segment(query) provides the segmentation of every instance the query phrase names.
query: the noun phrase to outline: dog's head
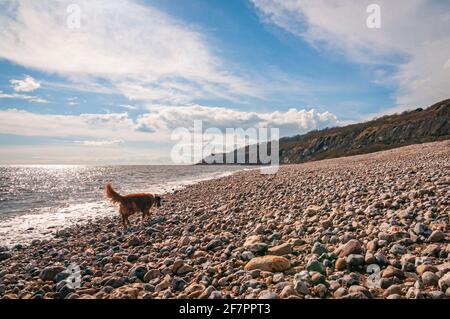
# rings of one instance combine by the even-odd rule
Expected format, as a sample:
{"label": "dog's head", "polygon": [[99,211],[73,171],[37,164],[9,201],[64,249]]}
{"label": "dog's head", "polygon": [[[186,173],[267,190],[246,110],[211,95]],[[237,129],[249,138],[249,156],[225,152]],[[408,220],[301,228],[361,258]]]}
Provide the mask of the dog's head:
{"label": "dog's head", "polygon": [[161,207],[161,197],[159,196],[155,196],[156,205],[157,207]]}

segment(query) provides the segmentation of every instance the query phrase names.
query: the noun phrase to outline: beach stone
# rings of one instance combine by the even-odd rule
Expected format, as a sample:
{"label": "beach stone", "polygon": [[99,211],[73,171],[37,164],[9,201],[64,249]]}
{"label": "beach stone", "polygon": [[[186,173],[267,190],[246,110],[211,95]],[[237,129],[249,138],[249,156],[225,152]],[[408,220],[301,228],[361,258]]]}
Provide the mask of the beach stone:
{"label": "beach stone", "polygon": [[438,285],[439,277],[435,274],[433,272],[427,271],[423,273],[421,277],[423,284],[427,287],[432,286],[436,286]]}
{"label": "beach stone", "polygon": [[403,278],[404,276],[404,275],[403,271],[392,266],[388,266],[387,268],[382,271],[382,277],[385,278],[395,277],[399,278]]}
{"label": "beach stone", "polygon": [[348,291],[345,287],[339,287],[333,294],[334,297],[337,298],[341,298],[346,295],[347,295]]}
{"label": "beach stone", "polygon": [[355,272],[348,274],[347,274],[342,277],[342,281],[346,284],[345,285],[349,287],[355,285],[359,285],[360,283],[360,275],[357,273],[353,273]]}
{"label": "beach stone", "polygon": [[172,280],[171,276],[170,275],[166,275],[162,281],[157,285],[156,284],[155,291],[157,293],[167,289],[170,287]]}
{"label": "beach stone", "polygon": [[161,273],[159,269],[151,269],[153,270],[149,270],[144,276],[143,281],[145,282],[149,282],[161,276]]}
{"label": "beach stone", "polygon": [[222,242],[218,239],[214,239],[212,240],[207,244],[205,249],[208,250],[206,251],[212,250],[222,245]]}
{"label": "beach stone", "polygon": [[208,299],[223,299],[222,297],[222,293],[219,291],[212,291],[209,295]]}
{"label": "beach stone", "polygon": [[[132,254],[127,256],[127,261],[133,263],[138,261],[139,260],[139,256],[135,254]],[[121,262],[120,261],[119,259],[117,263]]]}
{"label": "beach stone", "polygon": [[350,240],[338,249],[338,253],[339,257],[345,257],[351,254],[359,254],[362,252],[361,245],[359,241],[355,239],[352,239]]}
{"label": "beach stone", "polygon": [[283,257],[267,255],[262,257],[256,257],[252,259],[246,264],[245,268],[247,271],[254,270],[258,269],[259,270],[271,272],[281,272],[290,269],[290,264],[289,260]]}
{"label": "beach stone", "polygon": [[340,298],[343,299],[368,299],[366,295],[364,293],[360,292],[355,292],[357,293],[350,293]]}
{"label": "beach stone", "polygon": [[341,257],[337,259],[335,263],[335,268],[340,271],[346,269],[347,265],[347,263],[346,258]]}
{"label": "beach stone", "polygon": [[51,281],[55,280],[56,275],[65,270],[67,268],[60,266],[50,266],[45,268],[44,268],[41,272],[39,276],[43,281]]}
{"label": "beach stone", "polygon": [[353,285],[348,288],[348,293],[351,294],[356,294],[361,293],[365,295],[368,299],[372,299],[373,297],[372,293],[365,287],[357,285]]}
{"label": "beach stone", "polygon": [[405,250],[405,246],[397,244],[395,244],[391,247],[390,252],[396,255],[402,255],[404,254],[406,249]]}
{"label": "beach stone", "polygon": [[323,265],[323,264],[316,260],[312,260],[310,261],[309,261],[306,267],[307,270],[309,271],[313,271],[318,272],[322,274],[325,274],[325,268]]}
{"label": "beach stone", "polygon": [[316,272],[313,272],[311,276],[311,282],[316,285],[320,283],[324,283],[326,277],[320,273]]}
{"label": "beach stone", "polygon": [[313,247],[311,253],[319,256],[327,252],[326,246],[318,242],[316,242]]}
{"label": "beach stone", "polygon": [[323,284],[318,284],[312,288],[312,293],[319,298],[324,298],[326,297],[328,292],[328,288]]}
{"label": "beach stone", "polygon": [[445,239],[446,238],[446,234],[444,232],[437,230],[436,230],[432,232],[428,239],[429,242],[443,242]]}
{"label": "beach stone", "polygon": [[255,244],[245,246],[250,250],[250,251],[256,254],[265,254],[268,250],[268,245],[264,243],[253,243]]}
{"label": "beach stone", "polygon": [[244,243],[243,247],[246,247],[254,245],[254,244],[263,242],[262,236],[258,235],[254,235],[247,237],[247,238]]}
{"label": "beach stone", "polygon": [[172,291],[175,292],[183,291],[187,284],[187,283],[184,279],[176,277],[172,280],[171,287]]}
{"label": "beach stone", "polygon": [[309,294],[309,290],[308,285],[305,281],[301,280],[294,280],[294,287],[293,287],[296,292],[304,295],[308,295]]}
{"label": "beach stone", "polygon": [[292,245],[288,243],[285,243],[274,247],[270,247],[267,252],[271,255],[280,256],[286,255],[292,253]]}
{"label": "beach stone", "polygon": [[284,279],[284,274],[282,273],[276,273],[275,275],[274,273],[272,280],[275,284],[283,281]]}
{"label": "beach stone", "polygon": [[129,274],[130,277],[136,277],[141,280],[144,281],[144,277],[148,271],[147,267],[144,265],[137,265],[130,269]]}
{"label": "beach stone", "polygon": [[258,224],[253,231],[254,234],[264,234],[265,230],[263,225],[262,224]]}
{"label": "beach stone", "polygon": [[12,258],[12,254],[10,252],[6,251],[2,251],[1,253],[0,251],[0,261],[2,261]]}
{"label": "beach stone", "polygon": [[371,241],[367,244],[367,247],[366,245],[368,251],[373,253],[377,251],[378,247],[378,239],[377,241],[376,239]]}
{"label": "beach stone", "polygon": [[176,273],[179,275],[184,275],[193,271],[195,269],[192,266],[188,265],[182,265],[181,267],[177,269]]}
{"label": "beach stone", "polygon": [[441,249],[439,245],[437,244],[429,244],[429,245],[425,247],[425,248],[422,252],[422,256],[437,256]]}
{"label": "beach stone", "polygon": [[330,220],[326,220],[322,222],[321,225],[324,229],[327,229],[333,226],[333,222]]}
{"label": "beach stone", "polygon": [[70,287],[65,283],[61,288],[57,289],[58,293],[60,298],[64,299],[72,293],[74,292],[74,289]]}
{"label": "beach stone", "polygon": [[123,286],[113,290],[108,298],[111,299],[138,299],[139,295],[143,290],[143,286],[140,284],[133,284],[129,285]]}
{"label": "beach stone", "polygon": [[416,267],[416,272],[421,276],[424,274],[422,273],[429,272],[435,273],[439,270],[436,267],[428,264],[422,264]]}
{"label": "beach stone", "polygon": [[59,282],[68,278],[72,273],[70,271],[66,270],[63,271],[59,273],[54,277],[54,281],[57,282]]}
{"label": "beach stone", "polygon": [[106,286],[110,286],[114,288],[118,288],[124,285],[125,283],[125,282],[124,278],[120,277],[109,277],[111,278],[107,279],[104,285]]}
{"label": "beach stone", "polygon": [[280,299],[280,296],[276,293],[270,290],[265,290],[260,293],[258,299],[267,299],[265,300],[274,299]]}
{"label": "beach stone", "polygon": [[439,288],[444,292],[450,287],[450,273],[448,273],[443,276],[443,277],[439,279],[438,284]]}
{"label": "beach stone", "polygon": [[388,296],[395,295],[401,295],[402,293],[402,287],[399,285],[390,285],[383,293],[383,295],[386,299]]}
{"label": "beach stone", "polygon": [[286,285],[282,290],[280,293],[280,297],[283,298],[288,298],[292,296],[297,296],[297,292],[296,291],[292,285]]}
{"label": "beach stone", "polygon": [[414,226],[413,230],[415,234],[419,235],[426,236],[430,234],[430,231],[428,227],[422,223],[418,223]]}
{"label": "beach stone", "polygon": [[137,246],[141,245],[142,242],[140,238],[136,236],[132,236],[128,242],[128,245],[131,246]]}
{"label": "beach stone", "polygon": [[245,261],[248,261],[256,257],[255,256],[251,251],[245,251],[240,254],[240,258]]}
{"label": "beach stone", "polygon": [[351,254],[347,256],[346,261],[347,265],[351,266],[356,267],[364,265],[365,260],[363,255]]}

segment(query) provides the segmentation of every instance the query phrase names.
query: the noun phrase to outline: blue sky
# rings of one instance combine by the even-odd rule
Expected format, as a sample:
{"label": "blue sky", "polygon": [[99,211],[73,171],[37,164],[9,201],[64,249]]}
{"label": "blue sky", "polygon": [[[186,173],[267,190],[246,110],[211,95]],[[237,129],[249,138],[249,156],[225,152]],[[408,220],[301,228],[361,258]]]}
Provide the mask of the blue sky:
{"label": "blue sky", "polygon": [[[59,1],[7,0],[0,5],[0,164],[27,163],[137,164],[168,163],[174,142],[169,135],[178,127],[191,127],[193,120],[203,120],[207,127],[279,127],[282,135],[294,135],[317,129],[370,119],[375,116],[428,105],[448,97],[450,79],[450,4],[431,0],[379,1],[382,22],[381,29],[367,29],[367,7],[371,2],[351,0],[283,1],[272,0],[184,1],[177,0]],[[68,27],[67,20],[75,17],[66,8],[75,3],[79,9],[80,26],[73,28]]]}

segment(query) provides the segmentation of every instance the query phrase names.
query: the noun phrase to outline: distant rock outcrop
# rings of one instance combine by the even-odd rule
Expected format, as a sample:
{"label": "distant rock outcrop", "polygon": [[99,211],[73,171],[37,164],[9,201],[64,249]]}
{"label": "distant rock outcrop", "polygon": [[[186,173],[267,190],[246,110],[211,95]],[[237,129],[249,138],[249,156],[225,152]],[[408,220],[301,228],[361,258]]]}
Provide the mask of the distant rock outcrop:
{"label": "distant rock outcrop", "polygon": [[[413,111],[406,111],[401,114],[387,115],[367,122],[349,125],[344,127],[329,128],[319,131],[313,131],[306,134],[280,139],[279,152],[281,164],[300,163],[310,161],[369,153],[414,144],[443,140],[450,138],[450,98],[431,106],[426,109],[419,108]],[[248,146],[246,152],[246,164],[248,164]],[[233,158],[237,159],[237,153],[235,149]],[[207,164],[204,159],[201,164]]]}

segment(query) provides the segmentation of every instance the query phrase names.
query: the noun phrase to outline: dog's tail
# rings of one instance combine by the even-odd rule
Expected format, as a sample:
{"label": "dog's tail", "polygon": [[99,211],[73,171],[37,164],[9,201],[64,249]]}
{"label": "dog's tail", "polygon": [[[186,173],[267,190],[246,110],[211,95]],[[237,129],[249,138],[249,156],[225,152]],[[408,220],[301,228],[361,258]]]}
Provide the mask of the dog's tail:
{"label": "dog's tail", "polygon": [[112,202],[114,203],[118,203],[122,202],[123,198],[123,197],[114,190],[110,182],[106,186],[106,196],[111,199]]}

